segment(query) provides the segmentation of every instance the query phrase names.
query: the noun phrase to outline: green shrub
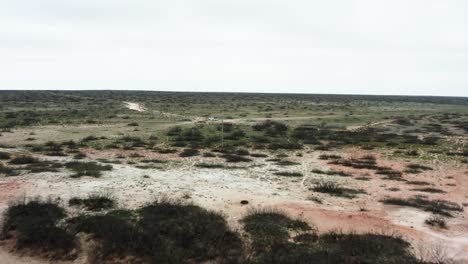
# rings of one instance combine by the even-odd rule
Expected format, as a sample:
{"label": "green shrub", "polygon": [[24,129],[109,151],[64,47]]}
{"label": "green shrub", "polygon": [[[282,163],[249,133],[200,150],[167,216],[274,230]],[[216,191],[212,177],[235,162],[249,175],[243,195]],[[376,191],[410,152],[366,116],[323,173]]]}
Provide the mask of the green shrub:
{"label": "green shrub", "polygon": [[99,211],[113,208],[115,205],[115,201],[108,195],[104,195],[94,194],[96,195],[91,195],[87,198],[81,198],[75,197],[70,199],[69,201],[69,205],[72,206],[82,206],[91,211]]}
{"label": "green shrub", "polygon": [[250,236],[253,242],[254,248],[258,251],[265,251],[270,249],[274,245],[286,242],[289,238],[290,232],[304,232],[313,231],[314,229],[305,222],[298,220],[294,220],[290,218],[283,213],[275,210],[266,208],[268,209],[252,209],[242,220],[244,225],[244,229]]}
{"label": "green shrub", "polygon": [[7,160],[11,158],[11,154],[7,152],[0,151],[0,160]]}
{"label": "green shrub", "polygon": [[405,199],[401,198],[386,198],[381,201],[385,204],[389,204],[396,205],[405,206],[423,209],[424,211],[428,211],[437,214],[445,216],[452,216],[452,212],[463,211],[463,207],[453,202],[442,200],[429,200],[425,198],[418,196]]}
{"label": "green shrub", "polygon": [[199,154],[199,150],[197,149],[191,148],[187,148],[189,149],[185,149],[178,155],[181,157],[187,157],[198,156]]}
{"label": "green shrub", "polygon": [[225,165],[221,164],[205,163],[198,163],[200,164],[196,164],[195,166],[201,168],[213,168],[211,169],[225,168]]}
{"label": "green shrub", "polygon": [[423,171],[428,170],[432,170],[432,168],[430,167],[417,164],[410,164],[408,165],[407,166],[407,170],[406,168],[405,172],[410,173],[416,173],[414,174],[421,173]]}
{"label": "green shrub", "polygon": [[347,188],[342,187],[338,184],[334,182],[318,182],[314,187],[310,189],[317,192],[325,193],[329,194],[333,196],[337,196],[347,198],[354,198],[359,194],[365,194],[366,192],[362,190],[358,190]]}
{"label": "green shrub", "polygon": [[303,175],[302,173],[298,172],[275,172],[274,174],[279,176],[292,177],[302,177]]}
{"label": "green shrub", "polygon": [[13,168],[5,166],[1,163],[0,164],[0,174],[4,174],[8,176],[15,176],[19,175],[19,171],[18,171]]}
{"label": "green shrub", "polygon": [[289,166],[300,165],[300,163],[287,160],[277,159],[272,159],[268,161],[275,161],[275,164],[279,166]]}
{"label": "green shrub", "polygon": [[253,160],[251,159],[243,156],[232,154],[225,154],[222,156],[226,161],[227,162],[235,163],[238,162],[250,162]]}
{"label": "green shrub", "polygon": [[58,172],[58,169],[63,167],[64,166],[60,163],[51,161],[40,161],[28,165],[24,168],[30,170],[31,173],[50,172]]}
{"label": "green shrub", "polygon": [[433,226],[445,229],[447,228],[447,225],[445,220],[442,216],[438,215],[432,215],[432,216],[425,220],[425,223],[431,226]]}
{"label": "green shrub", "polygon": [[77,153],[72,157],[75,159],[83,159],[87,157],[88,156],[84,153],[81,152]]}
{"label": "green shrub", "polygon": [[424,192],[435,193],[446,193],[446,192],[440,189],[431,187],[428,187],[424,188],[415,188],[410,190],[415,191]]}
{"label": "green shrub", "polygon": [[352,176],[351,174],[341,171],[330,170],[328,171],[323,171],[319,169],[313,169],[312,172],[318,174],[332,175],[336,175],[346,177]]}
{"label": "green shrub", "polygon": [[283,135],[287,133],[288,127],[286,124],[276,121],[269,120],[263,121],[265,122],[255,124],[253,127],[254,130],[259,131],[263,131],[266,135],[275,137],[276,136]]}
{"label": "green shrub", "polygon": [[31,156],[26,155],[23,155],[15,157],[9,161],[11,162],[9,163],[17,165],[30,164],[39,162],[38,159]]}
{"label": "green shrub", "polygon": [[16,231],[15,238],[17,248],[40,248],[55,252],[59,256],[63,256],[70,252],[75,246],[75,241],[73,236],[65,230],[57,226],[58,221],[62,219],[66,216],[65,210],[55,203],[51,201],[30,200],[32,201],[21,201],[9,206],[6,211],[3,224],[2,237],[8,237],[10,231]]}
{"label": "green shrub", "polygon": [[253,157],[259,158],[268,157],[268,156],[267,154],[259,153],[251,153],[250,156]]}
{"label": "green shrub", "polygon": [[108,171],[112,170],[112,166],[110,165],[101,165],[95,162],[83,162],[73,161],[65,164],[66,168],[67,168],[75,172],[75,174],[71,176],[73,177],[90,176],[95,177],[99,177],[102,175],[102,171]]}
{"label": "green shrub", "polygon": [[165,199],[161,199],[134,212],[110,212],[104,215],[82,216],[69,221],[75,231],[93,234],[96,238],[102,241],[105,255],[133,255],[149,263],[185,263],[194,262],[199,263],[213,260],[230,263],[237,263],[243,253],[242,241],[237,233],[230,231],[223,216],[191,204],[185,204]]}
{"label": "green shrub", "polygon": [[341,156],[333,154],[323,154],[319,156],[319,159],[324,160],[332,160],[341,159]]}

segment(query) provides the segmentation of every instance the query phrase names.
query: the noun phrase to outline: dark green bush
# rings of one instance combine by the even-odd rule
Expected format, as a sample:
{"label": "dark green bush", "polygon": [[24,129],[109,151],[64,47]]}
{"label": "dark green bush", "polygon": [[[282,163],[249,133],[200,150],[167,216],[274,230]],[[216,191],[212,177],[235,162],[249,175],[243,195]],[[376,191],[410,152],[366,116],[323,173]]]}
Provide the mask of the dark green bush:
{"label": "dark green bush", "polygon": [[401,198],[387,198],[382,200],[383,204],[388,204],[404,206],[418,208],[437,214],[445,216],[452,216],[452,212],[457,212],[463,211],[463,207],[453,202],[442,200],[429,200],[423,197],[417,196],[405,199]]}
{"label": "dark green bush", "polygon": [[276,136],[283,135],[287,132],[288,128],[289,127],[285,124],[277,121],[267,120],[266,121],[253,125],[253,129],[257,131],[263,131],[266,135],[275,137]]}
{"label": "dark green bush", "polygon": [[2,232],[2,237],[8,237],[10,231],[15,231],[16,245],[19,248],[42,248],[52,252],[56,252],[57,256],[63,256],[70,252],[75,246],[75,241],[73,236],[64,229],[57,226],[57,223],[66,216],[65,210],[54,202],[50,201],[31,200],[18,202],[8,207],[5,213]]}
{"label": "dark green bush", "polygon": [[242,241],[237,233],[230,231],[225,220],[221,215],[196,206],[163,199],[139,209],[136,213],[126,212],[110,212],[104,215],[80,217],[72,219],[70,223],[76,231],[90,233],[103,242],[105,255],[133,255],[149,263],[187,263],[194,262],[199,263],[214,260],[224,263],[238,263],[243,253]]}
{"label": "dark green bush", "polygon": [[0,151],[0,160],[7,160],[11,158],[11,154],[7,152]]}
{"label": "dark green bush", "polygon": [[271,247],[277,244],[281,244],[287,242],[291,232],[304,232],[313,231],[313,228],[303,221],[291,219],[283,213],[272,209],[253,209],[241,220],[244,224],[244,229],[251,237],[255,250],[261,252],[270,250]]}
{"label": "dark green bush", "polygon": [[198,156],[199,154],[199,150],[197,149],[191,148],[187,148],[189,149],[185,149],[178,155],[181,157],[187,157]]}
{"label": "dark green bush", "polygon": [[26,155],[23,155],[15,157],[9,161],[12,165],[13,164],[17,165],[30,164],[39,162],[38,159],[31,156]]}
{"label": "dark green bush", "polygon": [[65,164],[66,168],[67,168],[75,172],[75,174],[71,176],[73,177],[90,176],[95,177],[99,177],[102,175],[102,171],[108,171],[112,170],[112,166],[110,165],[101,165],[95,162],[83,162],[73,161]]}
{"label": "dark green bush", "polygon": [[69,201],[69,205],[72,206],[84,206],[87,210],[94,211],[99,211],[113,208],[115,205],[115,201],[108,195],[101,195],[97,194],[99,195],[91,195],[87,198],[81,198],[75,197],[70,199]]}
{"label": "dark green bush", "polygon": [[303,175],[302,173],[298,172],[275,172],[274,174],[279,176],[292,177],[302,177]]}
{"label": "dark green bush", "polygon": [[19,175],[19,171],[18,171],[13,168],[5,166],[1,163],[0,164],[0,174],[4,174],[8,176],[15,176]]}
{"label": "dark green bush", "polygon": [[431,226],[433,226],[445,229],[447,228],[447,225],[445,220],[442,216],[438,215],[432,215],[432,216],[425,220],[425,223]]}
{"label": "dark green bush", "polygon": [[227,162],[235,163],[238,162],[250,162],[253,160],[251,159],[243,156],[232,154],[226,154],[222,156],[226,161]]}
{"label": "dark green bush", "polygon": [[362,190],[358,190],[342,187],[338,184],[334,182],[318,182],[314,187],[310,189],[317,192],[325,193],[329,194],[333,196],[337,196],[347,198],[354,198],[359,194],[365,194],[366,192]]}

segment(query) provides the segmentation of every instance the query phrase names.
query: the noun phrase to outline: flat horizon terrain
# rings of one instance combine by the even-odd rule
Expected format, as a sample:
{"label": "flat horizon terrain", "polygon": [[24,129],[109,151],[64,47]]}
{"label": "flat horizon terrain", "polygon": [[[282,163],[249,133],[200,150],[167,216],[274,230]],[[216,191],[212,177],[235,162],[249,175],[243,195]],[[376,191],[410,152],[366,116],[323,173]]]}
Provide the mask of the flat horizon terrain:
{"label": "flat horizon terrain", "polygon": [[468,263],[468,97],[297,94],[215,93],[136,91],[109,91],[0,91],[0,263],[368,263]]}

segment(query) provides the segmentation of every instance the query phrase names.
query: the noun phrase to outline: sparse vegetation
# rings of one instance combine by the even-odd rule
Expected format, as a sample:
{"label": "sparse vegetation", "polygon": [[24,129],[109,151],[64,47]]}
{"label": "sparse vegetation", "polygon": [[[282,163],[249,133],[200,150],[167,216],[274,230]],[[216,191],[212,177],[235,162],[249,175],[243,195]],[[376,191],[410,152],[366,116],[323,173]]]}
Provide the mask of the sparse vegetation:
{"label": "sparse vegetation", "polygon": [[185,149],[178,155],[181,157],[187,157],[198,156],[199,154],[199,150],[191,148],[192,149]]}
{"label": "sparse vegetation", "polygon": [[13,158],[8,162],[11,164],[18,165],[31,164],[39,162],[39,160],[38,159],[31,156],[25,155],[21,155]]}
{"label": "sparse vegetation", "polygon": [[7,160],[11,158],[11,154],[7,152],[0,151],[0,160]]}
{"label": "sparse vegetation", "polygon": [[302,177],[303,175],[302,173],[298,172],[289,172],[286,171],[282,172],[275,172],[274,174],[278,176],[291,177]]}
{"label": "sparse vegetation", "polygon": [[416,164],[409,164],[408,166],[407,164],[407,169],[404,171],[408,173],[413,173],[415,174],[420,173],[427,170],[432,170],[432,168],[427,166]]}
{"label": "sparse vegetation", "polygon": [[263,264],[272,263],[409,263],[422,263],[413,256],[410,251],[410,245],[399,237],[374,234],[348,234],[332,232],[320,235],[315,233],[315,228],[300,220],[294,220],[282,213],[273,210],[257,209],[249,213],[243,220],[245,231],[250,235],[255,252],[252,258],[252,263],[259,263]]}
{"label": "sparse vegetation", "polygon": [[382,200],[383,203],[388,204],[396,205],[405,206],[423,209],[424,211],[428,211],[439,215],[451,217],[453,212],[458,212],[463,211],[463,207],[453,202],[448,201],[444,200],[429,200],[423,197],[416,196],[409,198],[405,199],[399,198],[387,198]]}
{"label": "sparse vegetation", "polygon": [[5,166],[4,165],[0,163],[0,174],[4,174],[8,176],[15,176],[19,175],[19,171],[18,171],[11,167]]}
{"label": "sparse vegetation", "polygon": [[352,176],[351,174],[341,171],[330,170],[328,171],[323,171],[319,169],[313,169],[312,172],[318,174],[330,175],[334,175],[346,177]]}
{"label": "sparse vegetation", "polygon": [[425,188],[415,188],[410,190],[415,191],[422,192],[437,193],[446,193],[446,192],[442,190],[437,188],[427,187]]}
{"label": "sparse vegetation", "polygon": [[93,211],[98,211],[110,209],[114,207],[116,203],[115,202],[109,195],[94,194],[86,198],[81,198],[75,197],[70,199],[69,201],[69,205],[72,206],[82,206],[88,210]]}
{"label": "sparse vegetation", "polygon": [[237,261],[242,257],[243,251],[242,241],[238,234],[228,229],[226,222],[221,215],[190,204],[161,199],[136,211],[112,211],[104,215],[80,216],[69,220],[70,225],[77,231],[93,234],[95,238],[102,240],[103,244],[103,257],[132,255],[145,262],[154,263],[183,263],[190,260],[205,261],[212,260]]}
{"label": "sparse vegetation", "polygon": [[95,162],[83,162],[73,161],[65,164],[65,167],[75,172],[76,173],[71,176],[75,178],[77,177],[88,176],[95,177],[99,177],[102,175],[102,171],[108,171],[112,170],[112,165],[101,165]]}
{"label": "sparse vegetation", "polygon": [[[28,215],[25,224],[7,225],[3,234],[6,245],[21,244],[24,252],[49,258],[72,258],[79,254],[78,262],[86,259],[80,249],[95,245],[93,263],[113,263],[118,260],[127,263],[246,263],[251,264],[290,263],[421,263],[411,254],[410,245],[399,237],[377,234],[318,233],[309,221],[315,207],[325,208],[338,206],[343,209],[343,222],[351,215],[350,223],[358,223],[353,215],[381,217],[386,207],[378,204],[379,200],[383,203],[418,208],[435,214],[425,224],[444,229],[446,217],[454,216],[453,223],[463,221],[462,206],[444,199],[460,201],[466,186],[460,183],[466,168],[468,153],[465,143],[468,130],[467,99],[453,97],[263,94],[221,93],[188,93],[128,91],[0,91],[0,191],[3,201],[33,188],[35,193],[77,195],[68,201],[51,202],[65,214],[54,220],[47,220],[35,205],[31,207],[37,218]],[[246,209],[259,204],[279,204],[299,216],[298,220],[275,210],[252,209],[237,226],[237,215],[229,218],[239,230],[230,230],[225,219],[231,210]],[[162,199],[135,210],[133,206],[147,202],[148,197],[164,193],[209,204],[210,208],[222,208],[223,215],[189,203]],[[108,189],[125,191],[118,196],[123,205],[130,204],[132,209],[117,209],[115,199],[104,195],[82,196],[79,191],[99,192]],[[145,106],[143,112],[128,110],[122,102],[134,102]],[[68,174],[74,177],[107,175],[99,179],[71,179],[63,176]],[[59,205],[69,202],[71,219]],[[52,207],[46,206],[41,209],[54,215]],[[301,204],[290,208],[288,202]],[[353,202],[340,198],[358,198]],[[449,232],[459,232],[459,226]]]}
{"label": "sparse vegetation", "polygon": [[226,161],[227,162],[235,163],[238,162],[250,162],[253,160],[244,156],[232,154],[226,154],[222,156]]}
{"label": "sparse vegetation", "polygon": [[[65,210],[56,203],[51,201],[32,200],[28,201],[19,201],[9,206],[6,211],[2,231],[2,237],[7,238],[14,236],[16,244],[16,248],[29,248],[44,249],[51,253],[57,258],[63,258],[75,248],[75,241],[74,236],[64,229],[58,226],[58,222],[66,216]],[[12,231],[16,231],[13,236]]]}
{"label": "sparse vegetation", "polygon": [[320,182],[310,189],[313,191],[322,193],[326,193],[330,195],[335,196],[347,198],[351,198],[350,199],[354,198],[359,194],[365,194],[366,192],[362,190],[357,190],[343,187],[338,184],[334,182],[328,181],[330,182]]}
{"label": "sparse vegetation", "polygon": [[432,215],[432,216],[425,220],[425,223],[431,226],[433,226],[438,227],[443,229],[447,229],[447,225],[445,220],[442,216],[438,215]]}

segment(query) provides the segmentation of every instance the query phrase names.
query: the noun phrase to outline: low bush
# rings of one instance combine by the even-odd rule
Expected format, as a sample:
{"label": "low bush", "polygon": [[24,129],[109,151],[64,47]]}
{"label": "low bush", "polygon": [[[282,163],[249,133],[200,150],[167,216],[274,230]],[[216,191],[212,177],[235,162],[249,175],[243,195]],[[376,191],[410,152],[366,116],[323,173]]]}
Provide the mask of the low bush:
{"label": "low bush", "polygon": [[268,157],[268,156],[267,154],[259,153],[251,153],[250,156],[252,157],[259,158]]}
{"label": "low bush", "polygon": [[179,155],[181,157],[188,157],[197,156],[199,155],[199,151],[198,149],[190,148],[186,148],[188,149],[184,149]]}
{"label": "low bush", "polygon": [[108,171],[112,170],[112,166],[110,165],[101,165],[95,162],[83,162],[73,161],[65,164],[66,168],[67,168],[75,172],[76,173],[71,176],[74,177],[88,176],[95,177],[99,177],[102,175],[102,171]]}
{"label": "low bush", "polygon": [[410,264],[423,263],[412,255],[410,244],[399,237],[376,234],[348,234],[332,232],[320,235],[316,234],[314,229],[306,223],[298,220],[293,220],[282,213],[271,210],[257,210],[252,211],[242,219],[244,229],[249,235],[252,241],[253,253],[249,263],[264,264],[271,264],[296,263],[300,264],[313,263],[343,263],[347,264],[358,263],[382,263],[386,264],[397,263]]}
{"label": "low bush", "polygon": [[222,263],[238,263],[243,253],[243,246],[242,241],[238,234],[230,231],[223,216],[194,205],[162,199],[133,212],[129,211],[112,211],[104,215],[83,216],[69,220],[74,230],[93,234],[95,238],[102,241],[104,256],[111,256],[134,255],[146,263],[202,263],[216,260]]}
{"label": "low bush", "polygon": [[432,216],[425,220],[425,223],[431,226],[433,226],[445,229],[447,228],[447,225],[445,220],[442,216],[438,215],[432,215]]}
{"label": "low bush", "polygon": [[20,165],[36,163],[40,161],[38,159],[31,156],[26,155],[23,155],[15,157],[8,162],[11,164]]}
{"label": "low bush", "polygon": [[374,170],[378,168],[375,157],[373,156],[368,155],[358,159],[353,159],[355,158],[349,159],[347,159],[335,160],[328,163],[332,164],[341,165],[343,166],[350,167],[358,169],[370,169]]}
{"label": "low bush", "polygon": [[343,187],[338,184],[334,182],[320,182],[310,189],[316,192],[326,193],[330,195],[335,196],[347,198],[351,198],[350,199],[354,198],[359,194],[365,194],[366,192],[362,190],[357,190]]}
{"label": "low bush", "polygon": [[167,161],[166,160],[152,159],[144,159],[146,160],[142,160],[139,162],[146,163],[153,163],[160,164],[167,163]]}
{"label": "low bush", "polygon": [[11,154],[7,152],[0,151],[0,160],[7,160],[11,158]]}
{"label": "low bush", "polygon": [[38,161],[38,162],[27,165],[24,169],[26,169],[30,171],[31,173],[50,172],[58,172],[60,168],[64,167],[63,166],[62,164],[58,162],[48,161]]}
{"label": "low bush", "polygon": [[323,171],[319,169],[313,169],[312,172],[318,174],[333,175],[341,176],[343,177],[347,177],[352,176],[351,174],[341,171],[329,170],[331,171]]}
{"label": "low bush", "polygon": [[0,174],[4,174],[8,176],[15,176],[19,175],[19,171],[18,171],[13,168],[6,166],[4,166],[1,162],[0,164]]}
{"label": "low bush", "polygon": [[279,176],[290,177],[302,177],[303,175],[302,173],[298,172],[275,172],[274,174]]}
{"label": "low bush", "polygon": [[430,183],[423,181],[407,181],[406,183],[410,185],[430,185]]}
{"label": "low bush", "polygon": [[420,173],[427,170],[432,170],[432,168],[430,167],[417,164],[409,164],[406,169],[405,172],[409,173],[413,173],[415,174]]}
{"label": "low bush", "polygon": [[383,175],[385,176],[384,179],[393,180],[399,180],[403,181],[405,179],[402,179],[402,173],[391,168],[385,167],[377,167],[376,175],[377,174]]}
{"label": "low bush", "polygon": [[10,231],[15,231],[16,246],[19,248],[34,248],[45,249],[53,253],[58,257],[62,257],[71,252],[75,246],[75,241],[74,236],[64,229],[58,226],[57,223],[66,216],[65,210],[55,203],[51,201],[32,200],[18,202],[8,207],[5,214],[2,231],[2,237],[10,237]]}
{"label": "low bush", "polygon": [[456,203],[444,200],[429,200],[423,197],[419,196],[415,196],[413,197],[404,199],[402,198],[386,198],[380,201],[384,203],[384,204],[388,204],[418,208],[440,215],[451,217],[453,212],[459,212],[463,211],[463,207],[462,207]]}
{"label": "low bush", "polygon": [[217,157],[215,156],[217,155],[211,152],[205,152],[204,154],[203,152],[203,157],[211,157],[209,158],[213,157]]}
{"label": "low bush", "polygon": [[225,165],[221,164],[205,163],[198,163],[200,164],[196,164],[195,166],[201,168],[210,168],[212,169],[225,168]]}
{"label": "low bush", "polygon": [[253,242],[254,248],[258,251],[264,251],[270,249],[273,245],[288,242],[290,232],[303,232],[314,231],[313,228],[303,221],[291,219],[282,212],[272,209],[267,208],[265,209],[251,209],[248,213],[242,220],[244,225],[244,229],[250,236]]}
{"label": "low bush", "polygon": [[289,166],[300,165],[300,163],[287,160],[279,159],[271,159],[271,161],[275,161],[275,164],[279,166]]}
{"label": "low bush", "polygon": [[87,157],[88,156],[84,153],[81,152],[77,153],[72,157],[75,159],[83,159]]}
{"label": "low bush", "polygon": [[235,154],[241,156],[246,156],[250,154],[248,150],[246,149],[239,149],[235,151]]}
{"label": "low bush", "polygon": [[70,199],[69,201],[69,205],[72,206],[82,206],[88,210],[93,211],[98,211],[110,209],[114,207],[116,203],[115,202],[109,195],[105,195],[96,194],[92,195],[91,195],[87,198],[81,198],[75,197]]}
{"label": "low bush", "polygon": [[323,154],[319,156],[319,159],[324,160],[330,160],[341,159],[341,156],[334,154]]}
{"label": "low bush", "polygon": [[286,134],[288,127],[286,124],[279,122],[270,120],[266,120],[266,121],[253,125],[253,129],[257,131],[262,131],[268,136],[273,136],[273,137]]}
{"label": "low bush", "polygon": [[427,187],[425,188],[415,188],[410,190],[415,191],[422,192],[437,193],[446,193],[446,192],[442,190],[437,188]]}
{"label": "low bush", "polygon": [[87,143],[85,142],[95,141],[99,139],[99,138],[93,135],[90,135],[86,137],[81,140],[81,142]]}
{"label": "low bush", "polygon": [[242,162],[250,162],[253,160],[249,158],[246,158],[248,157],[232,154],[225,154],[222,156],[226,161],[227,162],[233,163]]}

